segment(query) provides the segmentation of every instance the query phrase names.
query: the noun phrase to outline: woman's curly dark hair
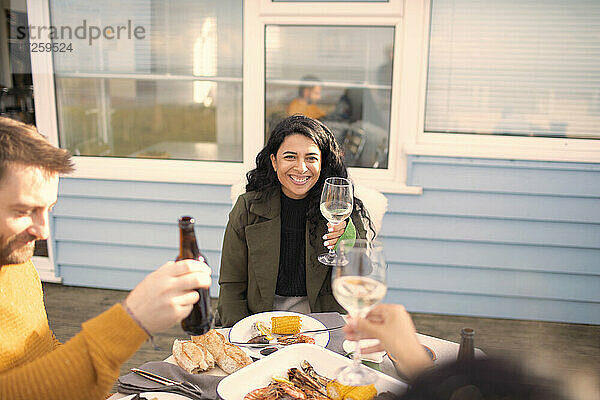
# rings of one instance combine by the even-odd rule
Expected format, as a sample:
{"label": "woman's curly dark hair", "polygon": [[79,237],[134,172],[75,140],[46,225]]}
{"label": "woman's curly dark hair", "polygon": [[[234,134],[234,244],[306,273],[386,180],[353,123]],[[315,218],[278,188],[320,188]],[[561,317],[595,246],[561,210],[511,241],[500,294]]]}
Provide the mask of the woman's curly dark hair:
{"label": "woman's curly dark hair", "polygon": [[[319,205],[321,192],[326,178],[333,177],[340,177],[347,178],[348,174],[343,157],[343,153],[332,132],[320,121],[301,115],[294,115],[284,119],[275,126],[265,146],[258,154],[256,158],[256,168],[246,174],[247,179],[246,192],[255,191],[266,195],[275,189],[280,189],[281,185],[270,159],[271,154],[276,155],[279,148],[287,136],[298,134],[304,135],[316,143],[321,152],[321,171],[318,181],[310,190],[307,195],[307,218],[314,229],[322,218]],[[354,197],[354,211],[357,211],[363,220],[368,222],[368,227],[374,236],[375,232],[371,219],[361,200]]]}

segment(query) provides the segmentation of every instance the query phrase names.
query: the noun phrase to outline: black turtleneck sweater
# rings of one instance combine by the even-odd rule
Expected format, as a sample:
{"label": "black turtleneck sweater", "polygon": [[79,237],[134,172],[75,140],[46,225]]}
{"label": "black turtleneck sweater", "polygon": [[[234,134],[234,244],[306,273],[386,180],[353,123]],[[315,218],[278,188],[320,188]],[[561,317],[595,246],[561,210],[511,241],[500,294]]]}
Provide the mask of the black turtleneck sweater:
{"label": "black turtleneck sweater", "polygon": [[276,294],[282,296],[306,296],[307,292],[306,288],[305,241],[307,198],[295,200],[288,197],[281,193],[281,232],[280,255],[278,274],[276,288]]}

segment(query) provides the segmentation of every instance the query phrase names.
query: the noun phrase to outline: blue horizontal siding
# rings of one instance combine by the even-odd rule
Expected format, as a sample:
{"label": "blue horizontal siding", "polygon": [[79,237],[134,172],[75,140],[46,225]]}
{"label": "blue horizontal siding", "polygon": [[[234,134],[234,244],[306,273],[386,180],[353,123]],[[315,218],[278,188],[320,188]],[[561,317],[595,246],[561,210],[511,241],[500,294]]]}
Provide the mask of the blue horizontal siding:
{"label": "blue horizontal siding", "polygon": [[[600,164],[558,163],[506,160],[464,159],[444,157],[410,156],[408,160],[408,184],[424,187],[422,195],[387,194],[389,205],[380,236],[385,245],[389,267],[387,301],[402,303],[411,311],[421,312],[600,324],[600,219]],[[185,213],[195,217],[198,240],[213,269],[214,276],[212,294],[216,295],[222,239],[231,204],[228,186],[148,182],[134,182],[67,178],[60,181],[60,201],[53,215],[53,231],[57,268],[65,284],[125,289],[130,289],[159,265],[174,258],[178,248],[177,218]]]}
{"label": "blue horizontal siding", "polygon": [[[155,247],[168,247],[177,250],[179,245],[179,236],[178,227],[176,222],[169,224],[139,223],[128,221],[96,220],[89,220],[77,218],[57,218],[54,229],[55,241],[88,242],[106,244],[122,244],[132,246]],[[206,226],[199,225],[195,231],[200,248],[208,250],[220,250],[224,231],[223,227]]]}
{"label": "blue horizontal siding", "polygon": [[229,187],[218,185],[207,185],[172,183],[118,181],[65,178],[61,180],[59,190],[60,199],[53,213],[53,232],[57,269],[65,284],[120,289],[131,289],[146,275],[167,261],[175,258],[178,252],[179,240],[177,221],[181,215],[192,215],[196,221],[196,231],[199,244],[215,274],[215,286],[218,279],[221,245],[224,229],[231,206]]}
{"label": "blue horizontal siding", "polygon": [[[106,269],[99,267],[91,268],[87,265],[77,266],[68,265],[63,267],[66,278],[62,284],[80,286],[115,289],[124,290],[129,290],[141,282],[148,273],[146,272],[125,269],[117,271],[113,269]],[[218,295],[218,275],[212,276],[212,284],[210,290],[211,296]],[[118,279],[114,278],[118,275]]]}
{"label": "blue horizontal siding", "polygon": [[[56,246],[57,256],[61,261],[61,269],[66,265],[77,266],[87,266],[90,268],[100,267],[106,269],[124,270],[128,269],[146,272],[151,272],[163,263],[176,258],[178,251],[176,247],[165,248],[159,247],[126,246],[117,244],[69,242],[61,241],[57,241]],[[220,251],[211,251],[203,250],[203,252],[214,271],[218,271],[220,263]]]}
{"label": "blue horizontal siding", "polygon": [[518,297],[503,297],[479,295],[473,295],[431,292],[424,290],[390,290],[383,301],[402,304],[411,312],[415,312],[485,317],[514,319],[537,320],[591,324],[600,324],[600,308],[597,303],[568,301],[540,299],[526,299]]}
{"label": "blue horizontal siding", "polygon": [[461,294],[474,294],[496,296],[591,302],[600,303],[600,275],[593,276],[509,270],[468,268],[430,265],[417,265],[388,263],[388,286],[392,289],[417,290]]}
{"label": "blue horizontal siding", "polygon": [[[199,203],[190,201],[184,202],[176,200],[166,201],[159,201],[128,199],[127,200],[117,199],[83,198],[84,197],[64,196],[55,208],[54,213],[57,218],[64,217],[73,217],[89,219],[102,219],[106,220],[157,223],[171,224],[183,215],[201,216],[202,220],[196,218],[198,223],[204,226],[223,226],[223,221],[227,219],[231,206],[230,204]],[[114,210],[119,210],[117,215]]]}
{"label": "blue horizontal siding", "polygon": [[408,183],[412,186],[421,186],[428,189],[460,190],[472,192],[494,192],[520,194],[542,194],[562,197],[566,196],[581,197],[600,197],[600,164],[551,163],[520,161],[450,158],[440,157],[426,157],[412,156],[410,160],[411,165]]}
{"label": "blue horizontal siding", "polygon": [[593,223],[600,224],[600,207],[598,203],[598,198],[548,196],[544,195],[526,195],[486,192],[474,192],[428,189],[420,196],[388,196],[388,213],[422,214],[431,215],[463,216],[489,218],[560,222]]}
{"label": "blue horizontal siding", "polygon": [[126,199],[132,199],[158,201],[179,201],[203,203],[211,203],[230,204],[230,187],[222,185],[212,185],[154,182],[137,182],[113,180],[83,179],[73,178],[62,178],[60,184],[60,196],[71,196],[95,198]]}
{"label": "blue horizontal siding", "polygon": [[473,242],[483,242],[524,244],[548,246],[561,246],[591,248],[600,248],[600,225],[559,222],[547,222],[512,220],[490,218],[460,217],[390,213],[386,217],[386,221],[382,228],[381,235],[388,236],[410,238],[427,238],[441,240],[461,240]]}
{"label": "blue horizontal siding", "polygon": [[388,262],[396,263],[419,264],[419,263],[445,266],[462,266],[466,268],[496,268],[529,271],[563,272],[572,274],[595,275],[600,275],[600,250],[589,249],[507,244],[496,244],[476,242],[420,239],[410,239],[383,237],[382,240],[386,250]]}

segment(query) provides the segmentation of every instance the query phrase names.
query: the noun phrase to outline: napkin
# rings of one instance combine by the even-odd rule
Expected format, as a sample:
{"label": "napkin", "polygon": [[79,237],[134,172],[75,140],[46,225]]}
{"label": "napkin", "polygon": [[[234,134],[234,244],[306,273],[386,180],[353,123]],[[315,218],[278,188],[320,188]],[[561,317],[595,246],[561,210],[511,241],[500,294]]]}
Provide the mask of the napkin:
{"label": "napkin", "polygon": [[356,229],[353,222],[351,218],[347,218],[347,225],[345,230],[336,243],[333,249],[337,250],[339,246],[342,241],[346,241],[346,247],[353,247],[356,239]]}
{"label": "napkin", "polygon": [[[361,360],[371,362],[376,364],[380,364],[383,360],[384,356],[386,355],[386,351],[378,351],[380,352],[366,353],[361,353]],[[355,352],[356,346],[356,341],[345,340],[343,343],[343,348],[346,354]],[[361,342],[361,350],[365,348],[377,345],[381,342],[377,339],[362,339]]]}
{"label": "napkin", "polygon": [[202,388],[201,392],[190,390],[177,386],[165,386],[159,383],[152,381],[133,373],[130,373],[120,377],[117,382],[119,393],[131,394],[152,391],[176,393],[197,400],[213,400],[217,398],[216,390],[218,383],[225,377],[203,374],[191,374],[176,365],[165,362],[147,362],[138,368],[180,382],[188,381]]}

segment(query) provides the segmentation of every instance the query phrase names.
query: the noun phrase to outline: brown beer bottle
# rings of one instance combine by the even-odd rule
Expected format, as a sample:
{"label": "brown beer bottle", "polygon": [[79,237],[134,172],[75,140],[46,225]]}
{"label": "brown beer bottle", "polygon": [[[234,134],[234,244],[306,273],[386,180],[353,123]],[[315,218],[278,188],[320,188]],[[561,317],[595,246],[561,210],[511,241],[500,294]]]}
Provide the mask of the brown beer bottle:
{"label": "brown beer bottle", "polygon": [[[195,303],[191,312],[188,316],[181,321],[182,328],[187,334],[196,336],[204,334],[210,330],[212,326],[213,318],[211,308],[209,289],[199,288],[197,290],[200,296],[199,302]],[[206,262],[206,258],[202,254],[199,249],[197,243],[194,228],[194,219],[189,216],[184,216],[179,219],[180,243],[179,254],[175,261],[189,259],[200,260]]]}
{"label": "brown beer bottle", "polygon": [[457,362],[468,363],[474,361],[474,330],[471,328],[463,328],[461,331],[461,340],[458,354],[457,358]]}

